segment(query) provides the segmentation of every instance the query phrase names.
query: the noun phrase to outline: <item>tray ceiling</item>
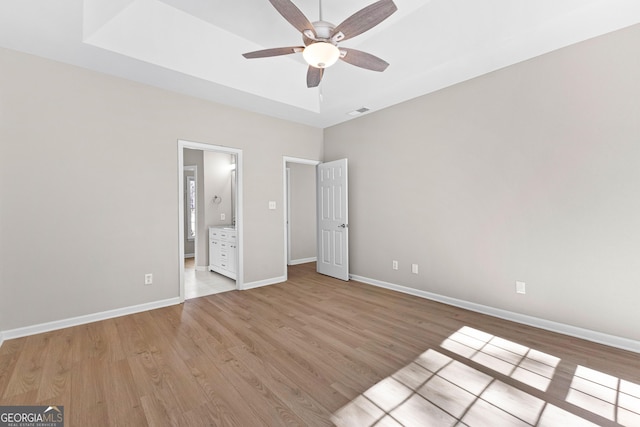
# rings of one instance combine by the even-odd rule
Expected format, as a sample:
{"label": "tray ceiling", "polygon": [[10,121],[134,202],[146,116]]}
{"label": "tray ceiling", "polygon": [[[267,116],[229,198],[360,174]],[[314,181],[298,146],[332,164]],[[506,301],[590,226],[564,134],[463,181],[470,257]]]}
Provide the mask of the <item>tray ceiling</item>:
{"label": "tray ceiling", "polygon": [[[584,40],[640,22],[640,1],[629,0],[395,0],[399,11],[374,29],[341,44],[369,52],[386,60],[392,65],[383,73],[367,71],[340,61],[326,71],[320,88],[308,89],[306,85],[306,65],[300,55],[249,60],[242,58],[241,53],[266,48],[301,44],[300,34],[265,0],[224,1],[220,0],[15,0],[0,2],[0,46],[13,49],[221,103],[318,127],[326,127],[354,118],[347,113],[362,107],[375,111]],[[337,24],[374,0],[323,0],[323,19]],[[318,19],[318,2],[314,0],[293,0],[311,21]]]}

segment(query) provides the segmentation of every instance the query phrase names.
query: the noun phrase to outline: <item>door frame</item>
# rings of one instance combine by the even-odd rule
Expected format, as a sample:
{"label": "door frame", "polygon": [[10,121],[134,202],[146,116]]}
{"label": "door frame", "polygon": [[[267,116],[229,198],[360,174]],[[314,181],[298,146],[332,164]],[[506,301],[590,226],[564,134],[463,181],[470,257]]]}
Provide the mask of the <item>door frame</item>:
{"label": "door frame", "polygon": [[242,150],[229,147],[183,140],[178,139],[177,143],[178,153],[178,193],[179,207],[178,211],[179,235],[179,299],[182,304],[185,300],[184,265],[184,205],[185,201],[184,196],[184,167],[183,163],[184,159],[183,154],[185,148],[206,151],[226,153],[236,155],[236,220],[237,242],[237,253],[236,266],[237,270],[236,289],[241,290],[244,285],[243,265],[244,267],[243,248],[243,162]]}
{"label": "door frame", "polygon": [[[283,226],[284,234],[283,238],[284,244],[284,279],[288,281],[288,261],[290,246],[290,238],[289,240],[290,233],[288,221],[289,195],[289,182],[287,170],[287,163],[293,163],[316,166],[322,163],[321,161],[287,156],[283,156]],[[317,215],[316,217],[316,225],[317,223]],[[316,184],[317,182],[317,176],[316,178]]]}

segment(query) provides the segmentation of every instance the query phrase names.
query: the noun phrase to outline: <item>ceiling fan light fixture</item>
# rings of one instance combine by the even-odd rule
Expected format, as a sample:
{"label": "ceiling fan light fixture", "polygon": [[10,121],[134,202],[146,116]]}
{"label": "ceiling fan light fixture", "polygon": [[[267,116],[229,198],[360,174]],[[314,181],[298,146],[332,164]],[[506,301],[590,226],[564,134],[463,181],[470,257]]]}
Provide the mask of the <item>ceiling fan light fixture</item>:
{"label": "ceiling fan light fixture", "polygon": [[303,57],[308,64],[316,68],[327,68],[334,64],[340,58],[340,51],[334,44],[327,42],[317,42],[309,45],[303,50]]}

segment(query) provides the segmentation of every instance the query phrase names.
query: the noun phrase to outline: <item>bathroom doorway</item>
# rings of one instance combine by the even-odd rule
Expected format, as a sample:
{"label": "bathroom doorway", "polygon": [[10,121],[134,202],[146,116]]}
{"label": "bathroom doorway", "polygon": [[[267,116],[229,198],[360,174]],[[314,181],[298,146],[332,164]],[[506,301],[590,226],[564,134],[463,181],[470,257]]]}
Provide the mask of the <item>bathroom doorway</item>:
{"label": "bathroom doorway", "polygon": [[[180,301],[188,299],[241,288],[243,278],[242,269],[242,151],[237,149],[179,140],[178,145],[179,168],[180,266]],[[222,251],[216,249],[222,247]]]}

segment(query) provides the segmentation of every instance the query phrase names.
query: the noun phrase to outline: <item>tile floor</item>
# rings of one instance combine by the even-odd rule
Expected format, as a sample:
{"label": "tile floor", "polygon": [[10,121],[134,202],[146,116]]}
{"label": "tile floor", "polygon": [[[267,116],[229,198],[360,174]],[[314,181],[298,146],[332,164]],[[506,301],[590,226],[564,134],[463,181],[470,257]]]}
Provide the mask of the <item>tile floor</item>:
{"label": "tile floor", "polygon": [[194,258],[185,258],[185,298],[190,299],[223,292],[231,291],[236,289],[236,281],[220,274],[209,271],[197,271],[195,268]]}

